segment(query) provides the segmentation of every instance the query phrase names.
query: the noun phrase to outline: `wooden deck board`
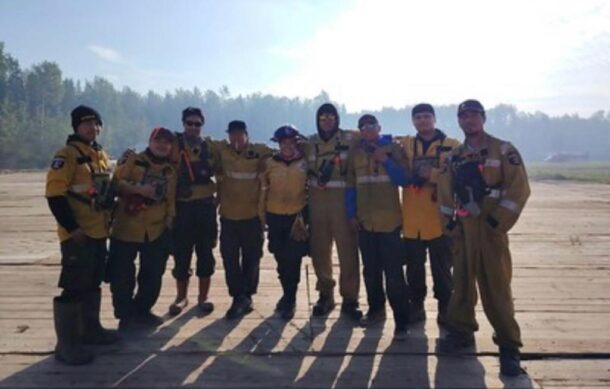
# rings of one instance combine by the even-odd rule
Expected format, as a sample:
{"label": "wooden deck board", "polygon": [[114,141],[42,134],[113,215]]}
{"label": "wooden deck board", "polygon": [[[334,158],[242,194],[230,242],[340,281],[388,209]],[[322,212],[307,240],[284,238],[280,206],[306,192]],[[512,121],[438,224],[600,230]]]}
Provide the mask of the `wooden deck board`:
{"label": "wooden deck board", "polygon": [[[174,387],[187,385],[211,387],[423,387],[609,387],[610,381],[610,186],[566,183],[534,183],[532,199],[518,225],[511,234],[514,270],[513,289],[518,320],[522,328],[524,361],[529,376],[511,380],[500,377],[495,345],[491,341],[492,331],[479,305],[477,315],[481,327],[477,335],[477,346],[468,355],[448,356],[436,353],[436,341],[442,333],[435,323],[436,303],[431,297],[426,300],[428,322],[411,327],[407,342],[393,342],[391,314],[385,325],[369,329],[355,328],[335,311],[325,319],[310,318],[305,273],[301,277],[296,318],[287,324],[273,314],[273,308],[280,292],[273,259],[266,253],[263,259],[259,292],[255,297],[255,311],[240,321],[228,322],[222,316],[230,304],[219,254],[211,294],[217,310],[203,318],[194,307],[153,332],[135,334],[116,345],[95,348],[97,358],[94,364],[82,367],[70,367],[55,362],[51,354],[56,340],[53,328],[51,298],[57,293],[58,253],[53,221],[49,216],[42,194],[42,173],[0,174],[0,387]],[[170,259],[156,313],[164,314],[173,297]],[[104,289],[102,320],[107,327],[116,327],[106,285]],[[310,261],[305,260],[309,267],[311,297],[315,299],[314,276]],[[365,307],[365,294],[362,286],[361,301]],[[190,293],[194,302],[195,285]]]}

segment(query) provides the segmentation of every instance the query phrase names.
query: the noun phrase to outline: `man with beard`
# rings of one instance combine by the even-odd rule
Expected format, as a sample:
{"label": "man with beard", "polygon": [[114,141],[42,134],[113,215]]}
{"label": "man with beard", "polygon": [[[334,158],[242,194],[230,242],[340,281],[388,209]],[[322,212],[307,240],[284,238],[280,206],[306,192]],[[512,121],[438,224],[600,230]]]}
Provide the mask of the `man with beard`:
{"label": "man with beard", "polygon": [[494,330],[493,340],[499,346],[501,374],[512,376],[521,374],[519,349],[522,345],[519,325],[516,321],[511,287],[512,265],[507,232],[516,224],[530,194],[527,174],[518,150],[510,143],[491,136],[485,130],[486,112],[478,100],[466,100],[458,106],[458,121],[465,135],[465,142],[451,153],[439,177],[439,204],[446,232],[452,237],[454,268],[453,276],[454,290],[449,302],[447,320],[450,332],[440,343],[440,351],[453,352],[474,345],[474,332],[479,329],[475,316],[477,296],[476,283],[480,293],[484,311]]}

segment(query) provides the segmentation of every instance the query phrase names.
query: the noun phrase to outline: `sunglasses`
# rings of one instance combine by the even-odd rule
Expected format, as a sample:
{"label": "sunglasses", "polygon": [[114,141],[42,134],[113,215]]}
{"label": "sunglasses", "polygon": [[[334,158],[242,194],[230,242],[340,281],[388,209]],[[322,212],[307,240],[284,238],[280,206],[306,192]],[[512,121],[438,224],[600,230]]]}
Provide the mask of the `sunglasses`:
{"label": "sunglasses", "polygon": [[202,122],[192,121],[186,121],[184,122],[187,126],[196,127],[200,127],[204,124]]}
{"label": "sunglasses", "polygon": [[361,126],[360,125],[360,130],[364,131],[365,130],[376,130],[378,126],[377,124],[365,124]]}
{"label": "sunglasses", "polygon": [[322,121],[332,121],[336,120],[336,116],[331,114],[323,114],[319,116],[319,120]]}

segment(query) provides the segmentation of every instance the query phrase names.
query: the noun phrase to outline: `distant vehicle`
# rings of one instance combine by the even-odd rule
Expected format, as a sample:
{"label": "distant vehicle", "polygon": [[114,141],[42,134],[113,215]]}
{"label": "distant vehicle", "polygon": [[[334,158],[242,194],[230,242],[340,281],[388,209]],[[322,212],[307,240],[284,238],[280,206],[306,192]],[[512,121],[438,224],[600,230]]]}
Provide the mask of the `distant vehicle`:
{"label": "distant vehicle", "polygon": [[544,159],[545,162],[549,162],[558,163],[574,161],[589,161],[589,152],[582,153],[578,152],[556,152],[558,153],[553,153],[548,156]]}

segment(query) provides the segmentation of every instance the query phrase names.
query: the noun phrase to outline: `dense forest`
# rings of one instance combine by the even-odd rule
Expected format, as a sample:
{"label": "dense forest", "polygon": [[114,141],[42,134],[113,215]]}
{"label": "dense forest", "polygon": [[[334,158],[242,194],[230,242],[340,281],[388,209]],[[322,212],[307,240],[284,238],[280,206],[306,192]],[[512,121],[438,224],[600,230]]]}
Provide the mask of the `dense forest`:
{"label": "dense forest", "polygon": [[[144,144],[153,126],[161,125],[177,130],[181,130],[180,113],[185,106],[202,107],[206,115],[205,134],[217,138],[224,137],[227,123],[235,118],[247,121],[252,140],[267,142],[275,128],[284,123],[293,123],[306,134],[316,131],[314,117],[317,106],[332,99],[324,92],[311,99],[281,97],[257,93],[245,96],[232,96],[227,86],[218,91],[203,91],[196,87],[191,90],[180,89],[161,95],[151,91],[143,95],[127,87],[119,90],[102,77],[83,83],[64,77],[58,65],[51,62],[43,62],[23,70],[18,61],[4,50],[4,45],[0,41],[0,168],[39,168],[47,165],[54,150],[62,145],[67,135],[71,133],[69,113],[78,104],[93,105],[103,116],[104,128],[100,141],[113,157],[127,147]],[[543,113],[526,113],[518,111],[514,106],[502,104],[488,109],[487,131],[517,144],[526,160],[542,160],[551,153],[562,152],[588,153],[591,160],[610,160],[610,112],[599,111],[588,118],[571,115],[551,117]],[[414,132],[410,119],[410,105],[399,108],[386,108],[372,113],[378,116],[385,133],[400,135]],[[438,127],[445,130],[449,135],[461,138],[456,119],[456,105],[436,106]],[[339,103],[343,128],[354,128],[360,112],[349,112]]]}

